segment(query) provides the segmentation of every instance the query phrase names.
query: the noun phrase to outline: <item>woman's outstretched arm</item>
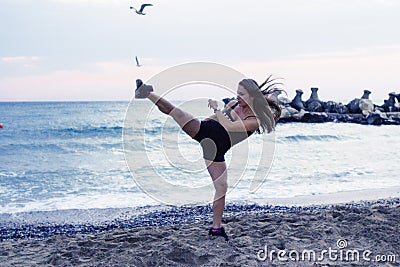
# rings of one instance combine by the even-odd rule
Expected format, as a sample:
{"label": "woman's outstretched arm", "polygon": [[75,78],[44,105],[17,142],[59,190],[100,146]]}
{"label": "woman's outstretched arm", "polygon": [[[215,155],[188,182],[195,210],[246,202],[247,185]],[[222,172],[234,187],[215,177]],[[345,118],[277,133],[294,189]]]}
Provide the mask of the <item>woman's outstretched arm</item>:
{"label": "woman's outstretched arm", "polygon": [[233,122],[228,119],[221,110],[217,109],[218,105],[216,101],[211,99],[209,99],[209,101],[208,106],[213,109],[214,109],[215,114],[214,114],[218,122],[228,131],[233,132],[237,132],[254,131],[259,128],[259,124],[258,119],[242,120],[239,119]]}
{"label": "woman's outstretched arm", "polygon": [[228,131],[234,132],[255,131],[259,126],[258,120],[256,119],[242,120],[237,120],[233,122],[228,119],[222,112],[221,110],[217,110],[214,115],[216,115],[218,122]]}
{"label": "woman's outstretched arm", "polygon": [[[227,104],[226,105],[222,110],[222,112],[224,115],[226,111],[227,113],[227,110],[233,106],[237,101],[233,100],[232,100]],[[214,114],[205,119],[206,120],[218,120],[216,114]]]}

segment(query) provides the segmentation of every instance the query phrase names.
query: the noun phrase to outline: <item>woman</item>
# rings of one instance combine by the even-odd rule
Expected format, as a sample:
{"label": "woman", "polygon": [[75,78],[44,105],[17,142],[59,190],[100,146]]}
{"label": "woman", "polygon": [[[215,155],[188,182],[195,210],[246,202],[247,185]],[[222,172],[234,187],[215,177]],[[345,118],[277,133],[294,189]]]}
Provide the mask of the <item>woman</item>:
{"label": "woman", "polygon": [[[213,221],[212,226],[209,231],[209,235],[218,236],[222,236],[229,240],[225,230],[221,225],[223,212],[225,204],[225,196],[228,187],[227,180],[227,170],[224,157],[225,153],[234,145],[242,141],[255,132],[260,133],[269,132],[273,131],[281,113],[281,109],[272,95],[275,91],[282,91],[274,87],[279,83],[274,83],[270,75],[265,82],[260,86],[252,79],[244,79],[239,82],[237,93],[237,101],[232,100],[222,111],[218,106],[218,102],[209,98],[208,105],[213,110],[215,114],[206,119],[201,121],[190,114],[175,106],[163,98],[155,94],[151,85],[144,85],[141,80],[136,80],[137,88],[135,94],[135,98],[147,98],[155,104],[161,112],[171,116],[189,136],[200,143],[202,147],[204,159],[209,173],[212,179],[215,190],[214,202],[212,207],[213,213]],[[265,89],[261,89],[264,85],[268,85]]]}

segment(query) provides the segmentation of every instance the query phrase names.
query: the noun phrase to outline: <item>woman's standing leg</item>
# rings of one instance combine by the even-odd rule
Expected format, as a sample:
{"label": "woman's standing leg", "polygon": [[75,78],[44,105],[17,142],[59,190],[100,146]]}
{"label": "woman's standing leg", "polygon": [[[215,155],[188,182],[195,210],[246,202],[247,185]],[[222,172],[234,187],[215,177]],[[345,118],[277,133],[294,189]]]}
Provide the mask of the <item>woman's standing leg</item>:
{"label": "woman's standing leg", "polygon": [[[205,160],[206,165],[209,173],[213,181],[215,192],[213,204],[213,228],[221,228],[222,219],[225,203],[225,195],[227,191],[228,184],[227,183],[227,170],[225,162],[217,162]],[[200,128],[200,121],[192,115],[176,107],[171,103],[165,99],[152,92],[146,97],[151,100],[158,108],[163,113],[171,116],[188,135],[193,138],[198,132]]]}
{"label": "woman's standing leg", "polygon": [[207,167],[209,173],[213,181],[215,192],[213,204],[213,223],[212,228],[221,228],[222,219],[225,203],[225,195],[227,191],[228,186],[227,179],[227,170],[225,162],[216,162],[205,160]]}
{"label": "woman's standing leg", "polygon": [[192,138],[197,134],[200,128],[200,120],[196,118],[191,114],[175,106],[171,103],[165,99],[155,94],[155,93],[151,92],[147,98],[151,100],[158,108],[163,113],[171,116],[186,133]]}

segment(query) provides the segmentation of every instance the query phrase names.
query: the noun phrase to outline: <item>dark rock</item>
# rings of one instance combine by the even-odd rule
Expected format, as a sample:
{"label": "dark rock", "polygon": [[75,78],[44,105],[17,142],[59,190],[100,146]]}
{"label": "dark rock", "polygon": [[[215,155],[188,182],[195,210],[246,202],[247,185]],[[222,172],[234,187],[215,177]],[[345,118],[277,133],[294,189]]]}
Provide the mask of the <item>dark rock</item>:
{"label": "dark rock", "polygon": [[399,120],[389,119],[385,120],[387,119],[384,119],[384,124],[387,125],[400,125],[400,121]]}
{"label": "dark rock", "polygon": [[292,101],[290,105],[297,110],[304,110],[305,108],[303,103],[302,98],[303,91],[299,89],[300,90],[296,90],[296,95],[294,99]]}
{"label": "dark rock", "polygon": [[349,112],[349,110],[347,106],[342,103],[340,103],[338,104],[337,113],[342,114],[348,114]]}
{"label": "dark rock", "polygon": [[327,122],[328,121],[328,117],[327,114],[323,113],[305,113],[303,117],[302,118],[302,122],[317,123]]}
{"label": "dark rock", "polygon": [[398,102],[400,102],[400,93],[398,94],[396,94],[395,97],[396,97]]}
{"label": "dark rock", "polygon": [[383,108],[385,112],[393,112],[395,108],[395,99],[397,96],[394,92],[390,92],[392,93],[389,93],[389,98],[388,100],[384,100],[384,104],[380,107]]}
{"label": "dark rock", "polygon": [[379,125],[383,124],[384,120],[379,114],[374,113],[369,115],[368,115],[366,119],[367,119],[368,124],[373,125]]}
{"label": "dark rock", "polygon": [[349,111],[347,107],[341,103],[339,101],[339,103],[332,101],[326,101],[328,102],[324,102],[323,106],[324,112],[330,113],[334,113],[345,114],[349,113]]}
{"label": "dark rock", "polygon": [[349,111],[349,113],[356,114],[357,114],[361,113],[361,109],[359,108],[360,100],[361,99],[356,98],[354,99],[347,104],[347,107]]}
{"label": "dark rock", "polygon": [[395,98],[397,99],[397,103],[394,104],[394,110],[395,112],[399,112],[400,110],[400,93],[398,94],[394,94]]}
{"label": "dark rock", "polygon": [[363,118],[361,114],[342,114],[338,116],[337,115],[337,120],[341,122],[354,123],[367,124],[366,120],[365,122],[365,119],[363,123]]}
{"label": "dark rock", "polygon": [[323,106],[324,110],[324,112],[331,113],[338,113],[337,110],[338,104],[336,102],[332,101],[328,101],[326,102],[325,102]]}

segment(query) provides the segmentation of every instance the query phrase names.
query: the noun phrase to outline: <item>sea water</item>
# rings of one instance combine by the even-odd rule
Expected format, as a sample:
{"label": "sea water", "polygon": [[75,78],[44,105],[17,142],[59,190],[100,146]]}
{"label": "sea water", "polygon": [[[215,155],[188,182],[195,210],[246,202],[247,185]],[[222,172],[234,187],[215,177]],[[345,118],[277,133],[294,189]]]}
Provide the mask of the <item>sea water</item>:
{"label": "sea water", "polygon": [[[184,134],[174,122],[166,123],[167,117],[156,109],[147,121],[141,116],[130,118],[137,125],[147,123],[144,129],[147,145],[143,148],[143,140],[131,136],[125,137],[125,148],[123,142],[123,131],[128,102],[0,102],[0,122],[5,126],[0,131],[0,213],[7,213],[77,209],[93,209],[153,206],[163,204],[144,192],[132,176],[125,158],[124,149],[145,151],[152,163],[145,168],[155,170],[141,173],[142,176],[158,174],[165,175],[167,182],[174,185],[199,186],[211,182],[206,169],[199,172],[182,171],[182,168],[190,169],[195,159],[201,158],[200,145]],[[235,183],[226,197],[229,202],[249,202],[262,203],[265,198],[282,198],[367,189],[389,188],[400,185],[398,174],[400,151],[400,126],[372,126],[338,123],[311,124],[301,123],[278,124],[272,139],[266,141],[274,143],[271,153],[273,160],[270,164],[246,166],[250,171],[244,179],[251,179],[251,169],[257,169],[266,175],[261,184],[255,191],[250,191],[247,183]],[[178,143],[177,151],[189,160],[181,161],[179,166],[163,159],[163,143],[172,148]],[[228,182],[235,177],[238,166],[228,164],[233,152],[227,154],[228,172]],[[247,140],[257,148],[265,142],[263,136],[254,134]],[[139,110],[151,102],[138,100],[131,103]],[[189,104],[188,109],[195,113],[200,108],[198,103]],[[210,113],[205,100],[200,113]],[[154,184],[153,195],[157,195],[163,189]]]}

